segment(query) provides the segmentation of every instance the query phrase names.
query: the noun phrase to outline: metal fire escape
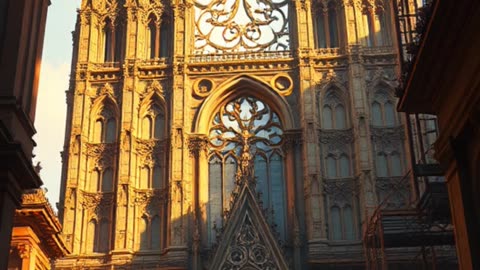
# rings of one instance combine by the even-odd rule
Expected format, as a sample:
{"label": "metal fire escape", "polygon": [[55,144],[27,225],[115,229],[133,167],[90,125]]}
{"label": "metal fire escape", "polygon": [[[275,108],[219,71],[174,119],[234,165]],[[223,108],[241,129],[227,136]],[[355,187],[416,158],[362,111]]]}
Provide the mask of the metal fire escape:
{"label": "metal fire escape", "polygon": [[[433,157],[434,152],[433,145],[438,135],[437,121],[435,115],[417,114],[406,114],[406,121],[412,166],[412,168],[394,187],[381,201],[364,227],[364,246],[367,269],[413,269],[456,269],[456,258],[447,189],[442,170],[437,162]],[[399,53],[402,64],[402,72],[397,95],[402,95],[404,84],[407,80],[424,32],[427,28],[430,15],[435,5],[435,1],[409,0],[395,0],[395,6],[398,40],[401,45]],[[399,207],[393,207],[405,185],[412,187],[413,195],[409,197],[409,203]]]}

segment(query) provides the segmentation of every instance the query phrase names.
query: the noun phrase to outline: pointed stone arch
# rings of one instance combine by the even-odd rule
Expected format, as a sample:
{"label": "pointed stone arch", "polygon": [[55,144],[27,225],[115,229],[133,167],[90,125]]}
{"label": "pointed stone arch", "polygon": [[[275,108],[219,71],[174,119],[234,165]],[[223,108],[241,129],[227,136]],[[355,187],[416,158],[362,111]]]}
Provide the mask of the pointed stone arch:
{"label": "pointed stone arch", "polygon": [[[100,121],[102,130],[100,136],[100,141],[107,139],[105,132],[104,132],[111,122],[114,126],[112,136],[117,139],[118,135],[118,130],[119,114],[119,109],[115,100],[110,94],[103,94],[94,101],[90,111],[90,123],[89,128],[90,132],[89,136],[91,140],[96,140],[97,136],[95,131],[97,122]],[[115,140],[114,138],[112,142]]]}
{"label": "pointed stone arch", "polygon": [[257,77],[249,75],[240,75],[227,80],[219,85],[204,101],[197,112],[192,128],[194,133],[207,134],[210,123],[215,111],[226,102],[234,99],[243,95],[251,96],[264,102],[277,113],[284,128],[286,130],[295,128],[292,113],[290,107],[285,98],[272,89],[268,83]]}
{"label": "pointed stone arch", "polygon": [[275,269],[284,270],[289,269],[280,246],[271,230],[271,228],[258,204],[256,197],[256,192],[249,185],[247,180],[239,188],[239,194],[234,203],[232,209],[232,215],[226,220],[224,230],[220,238],[219,244],[216,248],[209,269]]}
{"label": "pointed stone arch", "polygon": [[[158,81],[154,81],[147,89],[147,91],[142,100],[139,106],[138,112],[139,122],[139,131],[142,138],[143,138],[145,134],[143,122],[146,120],[144,119],[150,117],[150,126],[152,129],[149,139],[155,137],[155,128],[159,129],[158,124],[163,125],[161,129],[163,133],[162,136],[164,138],[168,136],[167,132],[168,122],[167,120],[169,119],[167,103],[163,94],[163,89]],[[156,119],[160,116],[163,119]]]}
{"label": "pointed stone arch", "polygon": [[[349,119],[350,104],[350,100],[348,90],[341,84],[335,80],[330,82],[329,82],[322,86],[317,93],[316,98],[317,96],[317,111],[319,122],[324,129],[332,129],[337,128],[344,129],[350,126],[351,119]],[[325,117],[330,118],[330,123],[327,125]],[[340,118],[340,113],[342,114],[341,118],[343,123],[337,123]],[[328,110],[331,115],[327,116],[325,115]],[[338,111],[340,108],[342,111]]]}

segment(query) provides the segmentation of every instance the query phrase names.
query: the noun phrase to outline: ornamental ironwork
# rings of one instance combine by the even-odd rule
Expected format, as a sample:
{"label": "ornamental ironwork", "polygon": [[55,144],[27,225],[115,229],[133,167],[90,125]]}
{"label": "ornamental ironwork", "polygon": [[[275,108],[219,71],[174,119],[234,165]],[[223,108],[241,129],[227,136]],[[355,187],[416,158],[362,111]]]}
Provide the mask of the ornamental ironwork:
{"label": "ornamental ironwork", "polygon": [[252,51],[282,51],[289,50],[288,0],[195,0],[195,54],[223,53],[230,53]]}

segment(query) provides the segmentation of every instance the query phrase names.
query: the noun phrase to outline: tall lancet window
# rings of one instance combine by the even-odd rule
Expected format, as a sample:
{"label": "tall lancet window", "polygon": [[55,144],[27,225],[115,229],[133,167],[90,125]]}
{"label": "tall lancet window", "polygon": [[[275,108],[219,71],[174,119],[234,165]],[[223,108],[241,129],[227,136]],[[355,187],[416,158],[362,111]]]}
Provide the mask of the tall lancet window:
{"label": "tall lancet window", "polygon": [[391,45],[389,31],[389,27],[388,20],[389,16],[388,10],[389,10],[387,1],[380,1],[374,6],[370,5],[367,1],[364,5],[365,7],[363,11],[363,26],[365,34],[364,37],[364,45],[369,46],[384,46]]}
{"label": "tall lancet window", "polygon": [[114,29],[113,22],[107,17],[104,22],[103,31],[102,29],[103,37],[103,44],[104,58],[104,62],[113,62],[114,60],[115,46]]}
{"label": "tall lancet window", "polygon": [[157,53],[158,49],[158,40],[157,38],[159,34],[158,32],[158,28],[157,26],[159,23],[155,15],[151,14],[149,18],[148,26],[149,44],[148,50],[148,54],[151,59],[157,58],[158,57]]}
{"label": "tall lancet window", "polygon": [[[157,98],[152,98],[140,111],[141,118],[140,121],[140,138],[146,140],[159,144],[163,140],[165,139],[165,112]],[[139,168],[139,180],[138,187],[144,189],[159,189],[164,188],[164,179],[166,159],[165,156],[165,151],[158,149],[163,147],[158,145],[154,152],[153,163],[146,164],[142,164],[141,168]]]}
{"label": "tall lancet window", "polygon": [[163,58],[165,57],[169,57],[170,55],[172,40],[173,37],[171,33],[172,31],[171,27],[172,25],[171,21],[165,16],[163,16],[161,22],[160,29],[159,52],[159,56]]}
{"label": "tall lancet window", "polygon": [[326,5],[322,4],[318,4],[313,15],[315,22],[315,32],[316,48],[334,48],[340,46],[339,35],[340,31],[339,26],[339,9],[336,1],[333,0],[328,2]]}
{"label": "tall lancet window", "polygon": [[[223,212],[230,209],[230,197],[235,188],[235,183],[240,175],[249,175],[256,180],[256,190],[263,203],[263,207],[267,210],[269,223],[276,225],[276,230],[284,240],[286,228],[286,199],[284,163],[284,155],[281,148],[283,131],[281,123],[277,114],[271,110],[267,104],[253,97],[241,97],[227,103],[221,107],[214,117],[210,131],[209,182],[209,199],[207,209],[207,234],[210,245],[215,241],[216,229],[220,229],[223,224]],[[246,163],[251,165],[247,169]]]}
{"label": "tall lancet window", "polygon": [[172,36],[171,33],[171,23],[168,17],[164,15],[159,20],[153,13],[149,17],[147,28],[148,28],[147,32],[148,38],[147,54],[150,59],[170,57],[171,53]]}

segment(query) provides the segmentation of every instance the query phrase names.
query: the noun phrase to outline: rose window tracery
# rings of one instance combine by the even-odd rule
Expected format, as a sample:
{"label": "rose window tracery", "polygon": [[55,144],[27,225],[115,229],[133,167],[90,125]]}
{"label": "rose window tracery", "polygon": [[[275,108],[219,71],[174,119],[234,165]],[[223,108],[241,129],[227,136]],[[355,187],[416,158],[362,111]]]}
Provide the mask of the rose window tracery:
{"label": "rose window tracery", "polygon": [[218,229],[222,227],[224,213],[229,210],[233,199],[232,194],[236,186],[245,181],[249,181],[253,184],[268,214],[267,219],[271,224],[276,226],[278,231],[283,239],[285,227],[285,190],[283,153],[281,148],[283,131],[279,116],[265,103],[253,97],[245,96],[229,102],[222,106],[214,116],[210,130],[209,137],[210,152],[209,157],[209,195],[208,216],[209,242],[213,244]]}
{"label": "rose window tracery", "polygon": [[289,50],[288,0],[195,0],[195,54],[222,53],[230,53],[252,51],[282,51]]}

